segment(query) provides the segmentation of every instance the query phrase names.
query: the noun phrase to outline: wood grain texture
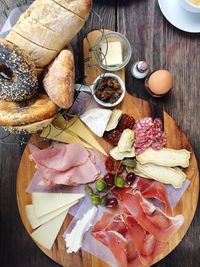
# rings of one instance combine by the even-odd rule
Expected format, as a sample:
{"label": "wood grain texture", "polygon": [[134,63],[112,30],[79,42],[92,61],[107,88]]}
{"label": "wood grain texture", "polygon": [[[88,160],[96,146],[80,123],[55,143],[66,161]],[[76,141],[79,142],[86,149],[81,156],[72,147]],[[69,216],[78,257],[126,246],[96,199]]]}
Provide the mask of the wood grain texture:
{"label": "wood grain texture", "polygon": [[[168,243],[167,249],[156,257],[155,262],[163,258],[173,250],[177,246],[184,236],[192,221],[197,204],[199,191],[199,184],[198,165],[194,153],[191,154],[190,167],[186,169],[187,178],[192,182],[189,187],[174,210],[174,215],[183,214],[185,220],[184,224]],[[64,241],[62,235],[66,228],[70,220],[69,215],[63,225],[56,241],[51,251],[45,249],[39,246],[44,253],[61,265],[67,267],[77,265],[75,266],[92,267],[107,267],[109,266],[95,257],[84,252],[81,252],[82,257],[80,257],[80,253],[70,255],[66,253]],[[17,177],[17,199],[20,215],[27,231],[31,233],[32,231],[25,212],[25,205],[30,204],[31,202],[31,195],[26,193],[25,194],[26,188],[32,177],[35,171],[35,164],[29,160],[29,151],[27,146],[21,160]],[[166,113],[164,113],[164,125],[167,138],[167,147],[178,149],[184,148],[192,152],[192,148],[188,140],[182,131],[171,117]],[[134,97],[127,93],[124,100],[118,107],[124,112],[133,116],[137,119],[147,116],[153,116],[155,107],[147,102]],[[94,31],[88,34],[87,38],[84,42],[84,59],[89,56],[89,48],[88,43],[93,46],[95,44],[96,40],[102,34],[98,31]],[[91,68],[89,64],[85,64],[85,73],[87,77],[86,82],[91,85],[99,74],[96,68]],[[124,69],[118,72],[123,81],[125,78],[125,74]],[[90,64],[95,64],[93,54],[90,54],[92,58]],[[99,138],[99,142],[105,146],[105,142]],[[101,68],[102,74],[104,72]],[[32,139],[34,143],[34,136]]]}
{"label": "wood grain texture", "polygon": [[[200,106],[199,102],[200,96],[200,77],[199,73],[200,61],[200,55],[199,51],[200,43],[200,34],[192,34],[179,31],[166,21],[160,11],[156,0],[116,0],[94,0],[94,10],[100,13],[103,20],[103,24],[105,28],[116,29],[121,32],[126,34],[131,43],[133,53],[131,61],[126,70],[126,85],[129,92],[134,95],[152,102],[164,108],[169,114],[173,116],[178,123],[189,138],[197,157],[198,161],[200,160],[200,127],[199,114]],[[38,267],[49,266],[56,267],[60,266],[45,256],[32,241],[23,227],[18,213],[15,194],[15,184],[17,168],[23,148],[17,145],[0,145],[0,255],[0,265],[6,267]],[[156,100],[150,97],[145,91],[143,81],[139,81],[132,78],[130,71],[131,64],[137,60],[144,58],[150,63],[152,69],[163,68],[165,67],[172,71],[175,81],[173,90],[171,94],[162,99]],[[180,267],[200,267],[200,261],[199,253],[200,249],[200,207],[199,205],[194,219],[186,235],[183,240],[173,252],[155,266],[160,267],[169,267],[173,266]],[[82,80],[83,70],[83,65],[79,55],[83,54],[81,42],[75,39],[73,45],[76,52],[77,73],[77,77]],[[7,2],[11,6],[15,6],[24,2],[23,0],[0,0],[0,8],[3,2]],[[0,28],[6,20],[6,12],[0,14]],[[92,28],[94,29],[99,27],[99,23],[93,19]],[[17,141],[17,137],[13,137],[11,141]],[[142,31],[142,27],[147,28]]]}

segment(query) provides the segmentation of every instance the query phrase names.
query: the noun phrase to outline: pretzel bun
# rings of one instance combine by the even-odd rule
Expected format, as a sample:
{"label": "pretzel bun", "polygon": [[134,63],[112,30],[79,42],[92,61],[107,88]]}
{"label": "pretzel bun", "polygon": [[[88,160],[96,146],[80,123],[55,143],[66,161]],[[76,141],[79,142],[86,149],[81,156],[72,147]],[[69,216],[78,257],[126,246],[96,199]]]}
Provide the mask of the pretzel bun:
{"label": "pretzel bun", "polygon": [[43,95],[41,94],[34,98],[25,102],[11,102],[3,100],[0,100],[0,125],[5,126],[16,126],[25,125],[33,123],[42,121],[48,119],[52,117],[56,114],[57,108],[57,106],[51,101],[47,95]]}
{"label": "pretzel bun", "polygon": [[58,56],[49,67],[48,71],[43,81],[43,85],[46,92],[52,101],[57,105],[62,108],[68,109],[72,104],[73,103],[74,91],[74,59],[72,51],[68,50],[62,50]]}

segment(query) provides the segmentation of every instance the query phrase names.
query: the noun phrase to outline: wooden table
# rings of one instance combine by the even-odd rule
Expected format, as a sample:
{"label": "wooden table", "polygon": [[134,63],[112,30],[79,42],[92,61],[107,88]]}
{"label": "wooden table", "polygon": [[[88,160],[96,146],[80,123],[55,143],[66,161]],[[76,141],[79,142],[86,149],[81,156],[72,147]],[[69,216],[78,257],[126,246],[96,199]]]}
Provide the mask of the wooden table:
{"label": "wooden table", "polygon": [[[131,61],[126,69],[126,82],[127,90],[133,95],[150,101],[164,108],[179,124],[190,140],[196,154],[198,161],[200,161],[200,123],[199,116],[200,106],[199,102],[200,98],[200,34],[191,34],[179,31],[166,21],[162,15],[158,6],[157,0],[100,0],[94,0],[94,10],[100,15],[103,20],[103,27],[118,31],[126,35],[131,44],[133,53]],[[0,265],[4,267],[28,267],[59,266],[41,252],[28,235],[24,228],[20,219],[17,207],[15,190],[16,188],[16,174],[23,147],[16,144],[10,145],[0,144],[0,208],[1,212],[0,217],[0,237],[1,241],[0,246]],[[155,69],[165,68],[171,71],[174,76],[174,86],[173,91],[169,95],[162,99],[156,100],[150,97],[144,88],[143,81],[135,80],[131,75],[130,70],[132,63],[140,59],[145,59],[150,65],[152,70]],[[195,267],[200,267],[200,207],[198,206],[197,212],[192,224],[183,240],[177,248],[167,257],[156,265],[160,267],[168,266]],[[77,78],[82,76],[83,72],[81,61],[82,47],[81,42],[75,39],[73,45],[79,53],[76,53],[77,71]],[[101,23],[93,16],[87,25],[89,29],[99,28]],[[25,1],[5,0],[1,0],[0,7],[0,12],[3,8],[3,2],[7,2],[8,6]],[[6,18],[5,14],[0,13],[0,26],[1,27]],[[12,136],[9,141],[17,142],[17,137]],[[79,40],[84,36],[83,32],[79,34]]]}

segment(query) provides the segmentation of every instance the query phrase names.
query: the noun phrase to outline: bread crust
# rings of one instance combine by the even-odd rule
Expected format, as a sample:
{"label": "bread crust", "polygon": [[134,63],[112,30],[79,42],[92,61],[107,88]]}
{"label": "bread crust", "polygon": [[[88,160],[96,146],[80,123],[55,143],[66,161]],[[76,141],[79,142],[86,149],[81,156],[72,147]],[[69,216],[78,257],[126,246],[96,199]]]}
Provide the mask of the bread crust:
{"label": "bread crust", "polygon": [[3,100],[0,100],[0,125],[5,126],[17,126],[34,123],[48,119],[52,117],[56,114],[57,110],[57,106],[51,101],[47,95],[42,94],[37,96],[37,97],[25,102],[11,102]]}
{"label": "bread crust", "polygon": [[92,0],[51,0],[59,5],[75,14],[85,20],[87,19],[89,15],[92,8]]}
{"label": "bread crust", "polygon": [[12,126],[4,127],[4,129],[9,131],[10,132],[14,134],[21,133],[34,133],[39,131],[47,127],[48,127],[48,125],[52,123],[56,116],[53,116],[53,117],[42,121],[30,124],[20,126],[16,126],[10,127]]}
{"label": "bread crust", "polygon": [[61,37],[61,35],[60,34],[49,29],[48,29],[28,15],[29,15],[29,12],[25,13],[20,18],[17,23],[13,28],[14,31],[30,41],[40,46],[50,50],[54,50],[54,51],[58,52],[60,48],[60,45],[58,41]]}
{"label": "bread crust", "polygon": [[74,92],[74,59],[72,51],[65,49],[67,50],[62,50],[58,56],[50,66],[49,65],[48,71],[43,81],[44,88],[46,92],[52,101],[58,105],[59,107],[67,109],[71,106],[73,102]]}
{"label": "bread crust", "polygon": [[57,52],[55,51],[46,49],[35,44],[20,35],[13,30],[12,29],[6,38],[6,40],[10,41],[21,48],[23,50],[27,52],[31,58],[37,68],[42,68],[42,69],[47,65],[57,56]]}

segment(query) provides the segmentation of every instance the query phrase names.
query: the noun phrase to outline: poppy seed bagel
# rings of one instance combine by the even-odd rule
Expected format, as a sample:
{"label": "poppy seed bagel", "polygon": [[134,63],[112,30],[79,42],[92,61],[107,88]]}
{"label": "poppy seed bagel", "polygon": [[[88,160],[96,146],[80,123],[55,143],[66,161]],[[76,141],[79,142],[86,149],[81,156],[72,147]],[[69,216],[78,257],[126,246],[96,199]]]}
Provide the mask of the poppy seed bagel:
{"label": "poppy seed bagel", "polygon": [[[28,55],[18,47],[10,42],[4,39],[0,38],[0,98],[9,101],[25,101],[30,99],[36,95],[38,90],[38,83],[37,76],[34,64]],[[11,77],[7,78],[3,75],[1,69],[4,65],[11,73]]]}
{"label": "poppy seed bagel", "polygon": [[57,110],[57,106],[51,101],[47,95],[41,94],[36,97],[32,99],[25,102],[11,102],[4,100],[0,100],[0,125],[3,126],[17,126],[29,124],[42,121],[51,118],[56,114]]}

